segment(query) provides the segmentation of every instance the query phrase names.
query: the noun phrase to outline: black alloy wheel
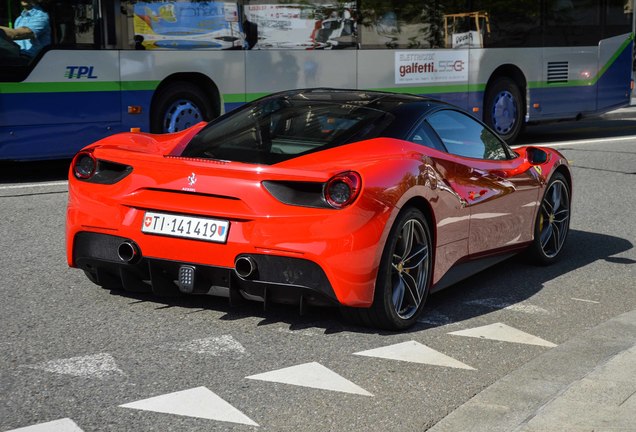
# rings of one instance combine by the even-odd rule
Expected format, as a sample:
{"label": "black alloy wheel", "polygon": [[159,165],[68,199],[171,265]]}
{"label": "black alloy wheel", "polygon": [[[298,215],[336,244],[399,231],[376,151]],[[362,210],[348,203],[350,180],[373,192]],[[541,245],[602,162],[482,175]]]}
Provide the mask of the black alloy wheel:
{"label": "black alloy wheel", "polygon": [[388,238],[383,253],[376,281],[374,301],[371,307],[367,309],[360,308],[351,310],[357,310],[360,319],[365,325],[392,330],[402,330],[414,325],[422,311],[428,295],[432,276],[432,244],[428,222],[420,210],[413,208],[409,208],[402,211],[395,221]]}
{"label": "black alloy wheel", "polygon": [[541,202],[535,223],[534,239],[532,244],[529,249],[530,256],[536,262],[543,265],[551,264],[557,260],[566,242],[569,233],[570,215],[570,192],[567,181],[563,175],[559,173],[555,173],[548,184]]}

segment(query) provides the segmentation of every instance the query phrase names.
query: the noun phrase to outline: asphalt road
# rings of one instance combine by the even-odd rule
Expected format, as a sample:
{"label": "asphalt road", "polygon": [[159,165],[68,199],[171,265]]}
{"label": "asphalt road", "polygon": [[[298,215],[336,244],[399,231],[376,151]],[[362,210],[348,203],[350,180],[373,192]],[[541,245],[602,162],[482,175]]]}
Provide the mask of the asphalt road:
{"label": "asphalt road", "polygon": [[403,333],[379,332],[347,324],[334,309],[311,309],[301,317],[294,307],[278,306],[263,311],[259,303],[230,307],[225,299],[202,297],[168,299],[106,291],[90,283],[80,271],[66,266],[64,235],[66,185],[63,181],[68,162],[0,165],[1,284],[0,323],[0,432],[46,423],[39,431],[424,431],[485,388],[550,349],[615,316],[636,308],[634,275],[636,227],[636,114],[627,110],[601,120],[535,127],[523,139],[525,143],[555,143],[572,163],[575,183],[570,237],[561,262],[545,269],[528,265],[516,257],[430,297],[422,320],[413,330]]}

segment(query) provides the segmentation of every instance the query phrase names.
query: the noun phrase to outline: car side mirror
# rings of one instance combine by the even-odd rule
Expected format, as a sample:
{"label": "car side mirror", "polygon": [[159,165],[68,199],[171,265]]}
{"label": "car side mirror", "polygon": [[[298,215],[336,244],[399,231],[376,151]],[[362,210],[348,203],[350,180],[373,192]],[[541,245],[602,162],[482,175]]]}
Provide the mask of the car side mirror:
{"label": "car side mirror", "polygon": [[527,160],[533,165],[540,165],[546,162],[548,158],[548,153],[543,150],[539,148],[533,147],[528,147],[526,150]]}

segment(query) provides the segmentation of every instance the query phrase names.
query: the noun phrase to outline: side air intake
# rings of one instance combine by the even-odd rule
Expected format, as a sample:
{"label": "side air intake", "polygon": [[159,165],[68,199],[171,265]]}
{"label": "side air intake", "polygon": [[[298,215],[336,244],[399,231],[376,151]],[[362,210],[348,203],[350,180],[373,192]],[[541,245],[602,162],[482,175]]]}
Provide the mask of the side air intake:
{"label": "side air intake", "polygon": [[569,63],[566,61],[561,61],[559,62],[548,62],[547,67],[547,83],[549,84],[568,83]]}

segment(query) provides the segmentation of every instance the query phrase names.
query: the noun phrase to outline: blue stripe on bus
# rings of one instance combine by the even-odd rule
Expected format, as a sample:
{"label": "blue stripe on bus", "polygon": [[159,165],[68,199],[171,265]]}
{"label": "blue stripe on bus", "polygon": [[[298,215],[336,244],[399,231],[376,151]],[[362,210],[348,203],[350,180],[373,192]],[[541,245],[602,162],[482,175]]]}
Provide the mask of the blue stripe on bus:
{"label": "blue stripe on bus", "polygon": [[69,158],[82,148],[91,143],[114,133],[123,131],[121,123],[117,122],[106,122],[94,123],[89,122],[80,124],[74,123],[12,127],[0,127],[0,135],[9,137],[0,141],[0,160],[32,160]]}
{"label": "blue stripe on bus", "polygon": [[230,103],[224,103],[224,109],[226,113],[231,111],[245,104],[243,103],[245,102],[234,102]]}

